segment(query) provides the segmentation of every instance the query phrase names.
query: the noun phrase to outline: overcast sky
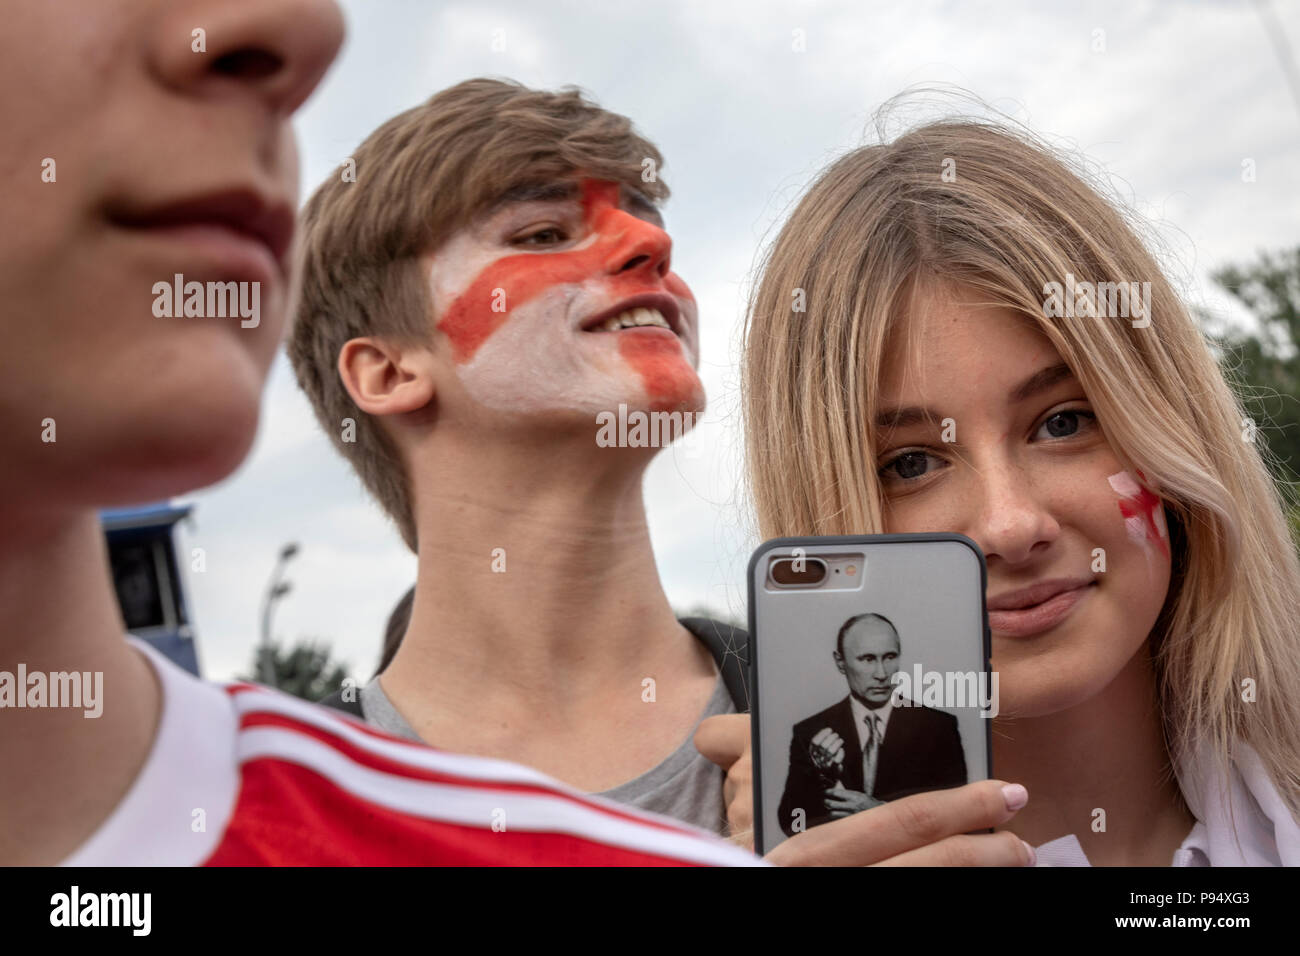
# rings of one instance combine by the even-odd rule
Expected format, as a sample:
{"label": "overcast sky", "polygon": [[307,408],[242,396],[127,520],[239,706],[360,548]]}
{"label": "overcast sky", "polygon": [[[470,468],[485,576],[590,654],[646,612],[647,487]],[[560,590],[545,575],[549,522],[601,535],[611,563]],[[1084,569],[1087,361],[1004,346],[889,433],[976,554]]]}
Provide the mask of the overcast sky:
{"label": "overcast sky", "polygon": [[[937,84],[966,90],[1060,146],[1082,152],[1148,223],[1168,272],[1193,302],[1232,316],[1231,303],[1212,289],[1207,273],[1221,265],[1300,243],[1300,111],[1257,5],[1250,2],[983,3],[660,0],[650,3],[344,0],[349,34],[340,59],[299,117],[304,199],[381,121],[468,77],[502,75],[539,88],[580,85],[604,107],[627,114],[667,157],[663,175],[674,193],[665,211],[676,271],[691,285],[702,311],[702,376],[711,398],[698,453],[664,452],[649,472],[645,488],[653,541],[669,597],[679,610],[702,604],[743,617],[745,561],[757,541],[738,493],[737,358],[742,307],[756,253],[795,199],[826,162],[874,136],[873,115],[882,103],[909,88]],[[386,615],[413,580],[415,560],[323,436],[281,353],[272,371],[255,451],[231,479],[193,496],[193,526],[181,531],[181,547],[206,549],[207,571],[187,574],[203,674],[221,680],[247,670],[258,635],[261,598],[281,544],[295,540],[302,548],[288,570],[293,589],[275,612],[278,636],[327,640],[358,677],[373,672]],[[1276,19],[1293,50],[1300,49],[1300,3],[1275,3]],[[931,96],[894,122],[935,117]],[[1255,160],[1255,182],[1241,179],[1244,159]]]}

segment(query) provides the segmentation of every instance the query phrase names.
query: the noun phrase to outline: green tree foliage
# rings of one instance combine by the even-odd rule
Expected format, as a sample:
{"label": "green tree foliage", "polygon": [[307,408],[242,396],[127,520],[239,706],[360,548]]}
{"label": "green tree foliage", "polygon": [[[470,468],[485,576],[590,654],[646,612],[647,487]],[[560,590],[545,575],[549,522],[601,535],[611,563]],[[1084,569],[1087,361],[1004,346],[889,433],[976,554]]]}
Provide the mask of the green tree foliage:
{"label": "green tree foliage", "polygon": [[275,641],[268,646],[259,645],[255,651],[252,674],[239,679],[260,683],[266,682],[263,676],[269,659],[272,686],[292,695],[315,702],[339,689],[348,675],[345,665],[330,660],[330,644],[308,641],[301,641],[287,648]]}
{"label": "green tree foliage", "polygon": [[[1300,248],[1274,253],[1261,253],[1253,263],[1227,266],[1211,274],[1214,281],[1247,308],[1259,323],[1256,330],[1230,332],[1215,338],[1222,351],[1224,370],[1242,393],[1247,412],[1258,427],[1255,440],[1261,444],[1275,476],[1282,483],[1293,486],[1300,475]],[[1291,493],[1291,525],[1300,541],[1300,505]]]}

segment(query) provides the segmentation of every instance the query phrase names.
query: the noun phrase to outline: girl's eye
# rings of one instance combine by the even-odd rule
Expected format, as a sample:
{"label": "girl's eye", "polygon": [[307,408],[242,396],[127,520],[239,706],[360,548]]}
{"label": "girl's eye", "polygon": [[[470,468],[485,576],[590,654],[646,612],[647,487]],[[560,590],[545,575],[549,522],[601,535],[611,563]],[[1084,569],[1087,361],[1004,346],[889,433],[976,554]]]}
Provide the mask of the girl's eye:
{"label": "girl's eye", "polygon": [[892,459],[879,469],[881,477],[907,481],[916,479],[937,468],[931,466],[931,461],[937,461],[934,456],[927,452],[921,451],[909,451],[901,454]]}
{"label": "girl's eye", "polygon": [[547,227],[511,240],[512,245],[551,245],[567,241],[567,235],[560,227]]}
{"label": "girl's eye", "polygon": [[1070,437],[1084,430],[1089,425],[1095,422],[1096,416],[1091,412],[1083,410],[1065,410],[1054,413],[1044,420],[1035,434],[1035,438],[1050,439]]}

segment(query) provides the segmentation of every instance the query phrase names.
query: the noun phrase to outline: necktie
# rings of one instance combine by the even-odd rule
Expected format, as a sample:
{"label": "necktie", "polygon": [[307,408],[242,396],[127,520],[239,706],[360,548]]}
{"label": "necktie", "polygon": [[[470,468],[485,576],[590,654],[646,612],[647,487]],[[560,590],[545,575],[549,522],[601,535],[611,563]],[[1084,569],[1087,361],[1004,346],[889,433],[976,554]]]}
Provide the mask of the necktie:
{"label": "necktie", "polygon": [[866,719],[867,739],[863,752],[864,768],[864,791],[869,796],[873,794],[880,738],[879,716],[875,714],[869,714]]}

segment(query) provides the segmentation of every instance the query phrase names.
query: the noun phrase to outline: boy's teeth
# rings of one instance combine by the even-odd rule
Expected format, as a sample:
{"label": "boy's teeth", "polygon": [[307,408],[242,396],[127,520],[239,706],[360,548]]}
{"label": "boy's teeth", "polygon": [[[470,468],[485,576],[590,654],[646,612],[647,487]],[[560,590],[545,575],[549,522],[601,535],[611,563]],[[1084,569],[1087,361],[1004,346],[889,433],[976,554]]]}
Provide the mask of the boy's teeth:
{"label": "boy's teeth", "polygon": [[649,308],[636,308],[622,313],[603,322],[598,328],[604,331],[616,331],[623,328],[646,326],[654,326],[671,329],[665,318],[658,310]]}

